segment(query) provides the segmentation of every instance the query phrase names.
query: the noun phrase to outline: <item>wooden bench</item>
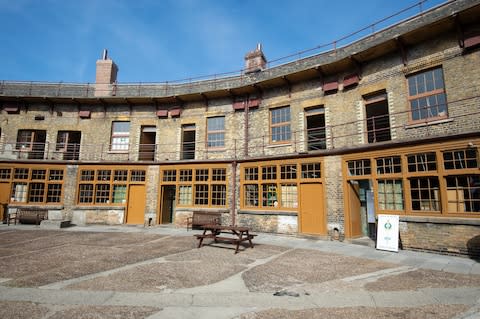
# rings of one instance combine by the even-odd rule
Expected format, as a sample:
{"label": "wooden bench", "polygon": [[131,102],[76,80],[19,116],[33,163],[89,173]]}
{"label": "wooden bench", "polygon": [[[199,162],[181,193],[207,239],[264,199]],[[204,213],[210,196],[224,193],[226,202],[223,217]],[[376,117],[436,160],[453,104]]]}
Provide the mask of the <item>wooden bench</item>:
{"label": "wooden bench", "polygon": [[187,232],[189,229],[193,229],[193,227],[201,227],[207,225],[220,225],[221,221],[221,213],[217,212],[199,211],[194,211],[192,216],[187,218]]}
{"label": "wooden bench", "polygon": [[21,223],[34,223],[37,225],[39,225],[41,221],[48,218],[48,210],[40,208],[17,208],[16,212],[12,212],[7,215],[7,225],[10,225],[10,223],[13,219],[15,225],[17,221]]}

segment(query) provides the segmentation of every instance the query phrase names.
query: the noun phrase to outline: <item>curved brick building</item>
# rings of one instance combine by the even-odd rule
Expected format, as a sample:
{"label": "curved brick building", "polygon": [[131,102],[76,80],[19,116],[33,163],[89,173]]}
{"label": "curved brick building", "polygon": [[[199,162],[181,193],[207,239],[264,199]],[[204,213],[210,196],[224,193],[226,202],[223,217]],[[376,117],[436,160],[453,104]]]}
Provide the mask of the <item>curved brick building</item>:
{"label": "curved brick building", "polygon": [[194,211],[219,212],[222,222],[249,226],[256,231],[314,235],[324,238],[374,238],[376,217],[380,214],[400,215],[400,241],[403,249],[417,249],[474,256],[479,256],[480,214],[480,22],[480,0],[458,0],[451,1],[341,47],[331,47],[328,51],[270,67],[260,45],[246,55],[244,72],[227,77],[201,79],[184,83],[134,84],[116,83],[118,67],[106,54],[97,62],[96,84],[0,82],[0,189],[1,217],[6,218],[6,211],[26,206],[47,209],[50,220],[68,220],[75,224],[172,224],[182,228]]}

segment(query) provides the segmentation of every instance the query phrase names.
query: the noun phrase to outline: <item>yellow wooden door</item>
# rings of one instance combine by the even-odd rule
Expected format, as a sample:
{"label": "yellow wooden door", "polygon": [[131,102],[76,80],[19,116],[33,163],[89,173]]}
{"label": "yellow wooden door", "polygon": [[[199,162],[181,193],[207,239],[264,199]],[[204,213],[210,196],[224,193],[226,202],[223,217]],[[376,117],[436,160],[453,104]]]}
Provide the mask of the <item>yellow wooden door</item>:
{"label": "yellow wooden door", "polygon": [[146,194],[145,185],[130,185],[128,199],[126,222],[128,224],[144,224],[145,216],[146,198]]}
{"label": "yellow wooden door", "polygon": [[4,211],[4,205],[8,204],[9,200],[10,188],[10,184],[8,183],[0,183],[0,221],[6,219],[6,211]]}
{"label": "yellow wooden door", "polygon": [[300,184],[300,232],[307,234],[326,235],[326,222],[324,210],[324,204],[323,185],[319,183]]}
{"label": "yellow wooden door", "polygon": [[347,227],[349,231],[349,237],[357,237],[362,236],[361,214],[361,208],[360,189],[358,181],[349,181],[348,184],[348,206],[349,204],[348,211],[348,223]]}

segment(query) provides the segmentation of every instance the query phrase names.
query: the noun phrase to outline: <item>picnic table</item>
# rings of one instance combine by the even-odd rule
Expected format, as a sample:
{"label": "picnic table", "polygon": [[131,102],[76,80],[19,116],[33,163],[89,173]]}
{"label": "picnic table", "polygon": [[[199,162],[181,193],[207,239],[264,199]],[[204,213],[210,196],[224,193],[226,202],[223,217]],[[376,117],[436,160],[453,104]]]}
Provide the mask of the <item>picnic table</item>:
{"label": "picnic table", "polygon": [[233,226],[210,224],[212,225],[203,225],[204,230],[202,234],[198,234],[194,235],[199,241],[198,248],[202,247],[203,241],[205,238],[209,238],[213,239],[215,243],[220,242],[227,242],[236,245],[235,254],[238,253],[240,243],[248,240],[250,248],[254,247],[252,240],[257,234],[250,234],[248,227],[237,226]]}

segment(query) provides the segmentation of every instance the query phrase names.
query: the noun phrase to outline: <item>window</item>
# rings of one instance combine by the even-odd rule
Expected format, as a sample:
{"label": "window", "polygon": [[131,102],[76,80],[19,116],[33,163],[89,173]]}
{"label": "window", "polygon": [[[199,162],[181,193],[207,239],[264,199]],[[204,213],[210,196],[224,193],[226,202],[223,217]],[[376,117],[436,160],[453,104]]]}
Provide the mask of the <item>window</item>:
{"label": "window", "polygon": [[265,180],[269,180],[276,179],[276,176],[277,166],[264,166],[266,167],[262,167],[262,179]]}
{"label": "window", "polygon": [[477,155],[477,151],[474,147],[470,149],[462,150],[447,151],[443,153],[444,165],[445,169],[457,169],[474,168],[478,167]]}
{"label": "window", "polygon": [[163,172],[163,176],[162,180],[165,181],[176,181],[176,170],[164,170]]}
{"label": "window", "polygon": [[281,179],[296,179],[297,177],[297,171],[296,164],[291,164],[287,165],[282,165],[281,168]]}
{"label": "window", "polygon": [[402,180],[378,180],[378,205],[380,210],[404,210],[403,195]]}
{"label": "window", "polygon": [[297,208],[298,206],[297,184],[285,184],[281,186],[281,206],[284,207],[293,208]]}
{"label": "window", "polygon": [[393,156],[391,157],[385,157],[376,159],[377,167],[377,174],[384,174],[401,173],[401,160],[400,156]]}
{"label": "window", "polygon": [[11,201],[18,203],[26,203],[43,204],[60,203],[62,200],[63,180],[64,176],[64,170],[59,168],[28,168],[18,167],[13,169],[13,180],[11,192]]}
{"label": "window", "polygon": [[277,185],[275,184],[263,184],[262,187],[262,194],[263,206],[266,207],[276,207],[278,206],[277,193]]}
{"label": "window", "polygon": [[447,117],[447,108],[442,67],[432,69],[414,74],[407,78],[408,83],[409,95],[408,99],[410,104],[411,120],[416,121],[428,120],[438,118],[443,118]]}
{"label": "window", "polygon": [[62,160],[78,160],[80,151],[81,132],[77,131],[58,131],[56,145],[55,150],[62,155]]}
{"label": "window", "polygon": [[241,187],[241,207],[248,209],[259,208],[267,210],[272,210],[295,211],[298,207],[299,194],[298,193],[300,182],[315,183],[321,183],[321,162],[292,162],[276,161],[274,162],[258,163],[258,166],[252,167],[252,163],[248,163],[246,167],[242,166]]}
{"label": "window", "polygon": [[20,158],[37,159],[44,159],[44,154],[46,139],[46,131],[42,130],[19,130],[17,136],[16,150],[20,151],[19,156]]}
{"label": "window", "polygon": [[178,192],[177,201],[178,206],[200,206],[225,207],[227,195],[227,172],[226,168],[220,167],[209,167],[205,165],[194,165],[193,168],[186,168],[192,166],[180,165],[174,169],[171,168],[161,169],[162,183],[168,185],[177,185]]}
{"label": "window", "polygon": [[370,159],[363,159],[359,160],[355,160],[349,161],[347,162],[348,168],[348,172],[350,176],[355,176],[370,175],[371,173],[371,164]]}
{"label": "window", "polygon": [[207,119],[207,144],[208,148],[221,148],[225,146],[225,116],[219,117],[212,117]]}
{"label": "window", "polygon": [[437,168],[436,158],[436,154],[432,152],[428,153],[424,153],[408,155],[407,157],[408,165],[408,171],[411,172],[416,172],[435,171]]}
{"label": "window", "polygon": [[447,193],[448,211],[453,213],[474,212],[480,212],[480,175],[468,175],[464,176],[449,176],[446,178],[447,186]]}
{"label": "window", "polygon": [[291,139],[291,131],[290,124],[291,118],[290,113],[290,109],[289,105],[284,107],[276,108],[270,110],[270,133],[272,143],[280,143],[292,140]]}
{"label": "window", "polygon": [[258,180],[258,167],[248,167],[244,169],[245,175],[245,180],[251,180],[253,181]]}
{"label": "window", "polygon": [[117,205],[126,205],[128,185],[133,184],[144,183],[146,171],[138,169],[111,169],[107,167],[98,167],[100,168],[88,169],[80,169],[79,174],[78,196],[77,200],[78,204],[89,205],[87,204],[108,205],[114,204]]}
{"label": "window", "polygon": [[259,200],[258,185],[256,184],[250,185],[246,184],[248,185],[244,185],[244,205],[247,207],[258,207],[259,205]]}
{"label": "window", "polygon": [[181,205],[191,205],[192,203],[192,186],[188,185],[180,185],[179,188],[179,199],[178,204]]}
{"label": "window", "polygon": [[127,151],[129,148],[130,125],[130,122],[112,122],[111,149],[113,151]]}
{"label": "window", "polygon": [[199,184],[195,185],[195,205],[208,205],[209,191],[208,184]]}
{"label": "window", "polygon": [[412,206],[412,210],[417,211],[440,211],[439,182],[438,177],[419,177],[417,178],[410,178],[410,185]]}
{"label": "window", "polygon": [[302,172],[301,177],[301,178],[306,179],[317,179],[321,177],[320,163],[305,163],[301,165]]}
{"label": "window", "polygon": [[212,206],[225,206],[226,204],[226,185],[222,184],[213,184],[212,187]]}

